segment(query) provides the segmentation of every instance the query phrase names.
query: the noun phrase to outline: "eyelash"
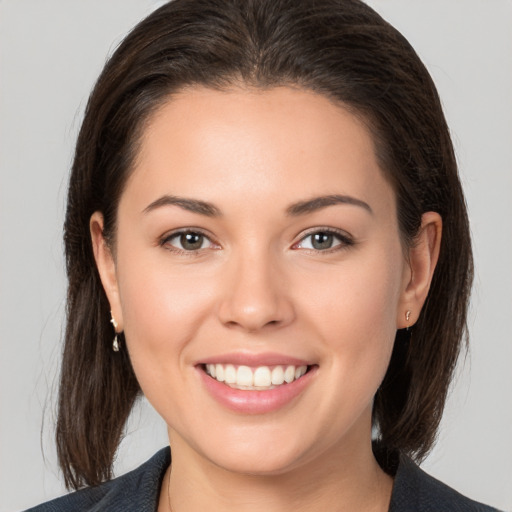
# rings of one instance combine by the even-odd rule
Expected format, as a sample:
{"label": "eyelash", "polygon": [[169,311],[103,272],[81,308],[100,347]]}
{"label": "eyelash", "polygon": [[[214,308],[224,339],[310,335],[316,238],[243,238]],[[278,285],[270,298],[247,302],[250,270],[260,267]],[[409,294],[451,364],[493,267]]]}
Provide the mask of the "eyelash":
{"label": "eyelash", "polygon": [[206,240],[211,244],[215,246],[215,245],[219,245],[211,240],[210,236],[206,235],[202,230],[195,228],[186,229],[177,231],[164,235],[160,241],[159,240],[159,245],[170,251],[180,254],[180,255],[191,256],[199,255],[201,251],[206,250],[202,248],[193,250],[189,250],[181,249],[170,244],[171,240],[180,238],[189,234],[198,235],[202,236]]}
{"label": "eyelash", "polygon": [[[354,240],[345,232],[331,228],[316,228],[304,234],[300,240],[292,245],[292,249],[295,249],[308,238],[316,234],[322,234],[332,236],[337,239],[340,243],[332,247],[323,250],[319,249],[309,248],[303,249],[309,252],[327,254],[346,249],[355,244]],[[190,234],[201,236],[214,246],[219,247],[209,236],[199,229],[187,229],[177,231],[164,235],[159,242],[159,245],[170,251],[189,256],[199,255],[199,253],[207,248],[202,248],[190,250],[181,249],[168,243],[172,240]]]}
{"label": "eyelash", "polygon": [[310,237],[317,234],[322,234],[332,236],[340,242],[340,243],[332,247],[323,250],[319,249],[309,248],[303,249],[307,251],[318,254],[328,254],[339,251],[345,250],[355,244],[355,241],[346,232],[332,228],[326,228],[318,227],[311,230],[301,237],[299,241],[292,245],[293,249]]}

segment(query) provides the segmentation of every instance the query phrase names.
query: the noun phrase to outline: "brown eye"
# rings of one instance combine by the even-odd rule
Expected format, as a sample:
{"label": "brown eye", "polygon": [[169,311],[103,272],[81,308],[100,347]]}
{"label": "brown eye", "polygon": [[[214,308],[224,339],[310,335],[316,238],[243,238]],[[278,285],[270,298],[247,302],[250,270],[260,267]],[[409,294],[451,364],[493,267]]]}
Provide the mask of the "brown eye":
{"label": "brown eye", "polygon": [[181,234],[179,238],[182,248],[186,250],[197,250],[203,247],[204,235],[197,233],[184,233],[186,234]]}

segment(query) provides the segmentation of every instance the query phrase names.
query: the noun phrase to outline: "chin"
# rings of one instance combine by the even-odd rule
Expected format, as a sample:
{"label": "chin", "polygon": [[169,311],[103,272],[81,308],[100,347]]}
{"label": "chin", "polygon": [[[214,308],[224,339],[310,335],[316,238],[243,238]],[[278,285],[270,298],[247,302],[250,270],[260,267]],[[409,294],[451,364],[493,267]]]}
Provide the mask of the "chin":
{"label": "chin", "polygon": [[232,473],[266,476],[284,474],[314,458],[314,452],[322,450],[326,447],[314,446],[308,446],[307,435],[299,436],[298,431],[267,424],[247,428],[229,429],[219,436],[211,435],[200,444],[194,447],[199,456],[216,466]]}
{"label": "chin", "polygon": [[246,475],[261,476],[273,476],[285,474],[294,468],[301,465],[301,454],[295,453],[285,453],[281,450],[274,450],[261,451],[261,450],[254,451],[245,450],[222,454],[210,454],[210,460],[212,463],[228,472]]}

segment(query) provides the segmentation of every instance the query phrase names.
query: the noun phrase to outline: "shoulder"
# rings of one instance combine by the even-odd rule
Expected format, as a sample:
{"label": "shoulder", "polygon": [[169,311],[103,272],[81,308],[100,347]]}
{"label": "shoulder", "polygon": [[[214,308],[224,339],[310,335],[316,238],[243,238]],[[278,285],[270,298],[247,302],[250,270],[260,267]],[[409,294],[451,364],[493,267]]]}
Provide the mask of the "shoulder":
{"label": "shoulder", "polygon": [[411,459],[402,456],[396,474],[391,501],[390,512],[398,512],[414,510],[420,512],[497,512],[497,509],[476,502],[464,496],[421,470]]}
{"label": "shoulder", "polygon": [[126,512],[132,510],[139,512],[152,512],[156,509],[160,488],[165,471],[170,462],[170,448],[164,448],[158,452],[150,459],[133,471],[98,486],[86,488],[29,509],[25,512],[69,512],[73,511],[93,512],[107,510],[111,512]]}

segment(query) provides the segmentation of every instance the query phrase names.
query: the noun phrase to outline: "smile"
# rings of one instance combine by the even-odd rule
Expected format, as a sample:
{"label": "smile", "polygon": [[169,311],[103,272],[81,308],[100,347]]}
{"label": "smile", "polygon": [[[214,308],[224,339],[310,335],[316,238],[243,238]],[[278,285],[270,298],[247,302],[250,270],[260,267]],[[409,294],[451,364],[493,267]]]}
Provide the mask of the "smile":
{"label": "smile", "polygon": [[309,364],[305,361],[273,354],[254,356],[239,354],[231,354],[223,360],[217,357],[213,360],[208,360],[194,366],[206,392],[220,405],[238,414],[263,414],[275,412],[295,402],[313,385],[319,370],[318,364]]}
{"label": "smile", "polygon": [[270,390],[282,385],[291,383],[305,375],[308,370],[308,366],[303,365],[299,366],[289,365],[265,366],[251,367],[243,365],[237,366],[230,364],[206,364],[204,368],[207,374],[219,382],[221,382],[235,389],[246,390]]}

